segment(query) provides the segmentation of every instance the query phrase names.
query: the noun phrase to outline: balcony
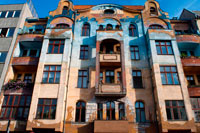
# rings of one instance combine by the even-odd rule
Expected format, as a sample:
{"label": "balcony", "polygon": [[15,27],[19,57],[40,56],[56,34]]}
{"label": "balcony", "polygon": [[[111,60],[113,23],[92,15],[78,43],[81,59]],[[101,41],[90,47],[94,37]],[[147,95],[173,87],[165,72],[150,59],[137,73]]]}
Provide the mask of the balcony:
{"label": "balcony", "polygon": [[122,97],[126,95],[125,89],[124,91],[122,85],[123,84],[113,84],[115,83],[111,84],[101,84],[100,82],[98,90],[96,90],[95,95],[98,96],[117,96]]}
{"label": "balcony", "polygon": [[188,57],[180,59],[182,60],[182,63],[184,67],[191,67],[195,66],[199,67],[200,65],[200,58],[198,57]]}
{"label": "balcony", "polygon": [[32,66],[37,65],[38,65],[39,59],[38,57],[14,57],[12,63],[13,66],[22,65],[34,65]]}
{"label": "balcony", "polygon": [[20,34],[20,41],[19,39],[20,42],[29,41],[33,41],[42,42],[43,40],[43,36],[45,36],[41,33],[22,33],[24,34]]}
{"label": "balcony", "polygon": [[129,125],[128,121],[124,120],[117,121],[113,120],[114,121],[100,120],[95,120],[94,123],[94,133],[128,133],[129,131]]}
{"label": "balcony", "polygon": [[200,43],[200,36],[195,34],[183,34],[181,35],[176,35],[177,42],[182,43],[186,42],[189,43],[187,42],[194,43]]}
{"label": "balcony", "polygon": [[200,86],[190,86],[192,87],[188,87],[188,89],[190,97],[199,97],[200,95]]}

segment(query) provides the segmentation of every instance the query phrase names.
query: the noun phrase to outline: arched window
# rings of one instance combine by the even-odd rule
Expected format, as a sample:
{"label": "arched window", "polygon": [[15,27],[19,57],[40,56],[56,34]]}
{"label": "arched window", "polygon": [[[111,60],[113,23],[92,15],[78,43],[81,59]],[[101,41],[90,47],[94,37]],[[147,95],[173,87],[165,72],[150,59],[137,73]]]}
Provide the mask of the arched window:
{"label": "arched window", "polygon": [[150,12],[150,15],[153,16],[157,16],[158,15],[157,11],[157,7],[155,3],[154,2],[150,2],[149,4],[150,10],[149,8]]}
{"label": "arched window", "polygon": [[155,13],[156,11],[155,7],[150,7],[150,11],[151,13]]}
{"label": "arched window", "polygon": [[138,100],[135,104],[136,114],[136,122],[137,122],[141,123],[146,121],[145,112],[145,107],[143,102],[139,101]]}
{"label": "arched window", "polygon": [[119,120],[125,120],[125,107],[124,103],[119,103],[118,110],[119,108]]}
{"label": "arched window", "polygon": [[104,12],[104,14],[114,14],[116,12],[114,10],[110,9],[106,9]]}
{"label": "arched window", "polygon": [[103,25],[100,25],[99,28],[99,30],[103,30]]}
{"label": "arched window", "polygon": [[163,29],[165,28],[161,25],[155,24],[153,24],[149,26],[149,29]]}
{"label": "arched window", "polygon": [[109,30],[113,30],[113,26],[111,24],[107,24],[107,25],[106,29]]}
{"label": "arched window", "polygon": [[120,25],[116,25],[115,29],[118,30],[120,30],[121,26]]}
{"label": "arched window", "polygon": [[86,103],[82,101],[78,101],[76,104],[76,116],[75,121],[78,122],[85,122],[86,107]]}
{"label": "arched window", "polygon": [[137,35],[137,30],[135,26],[136,25],[130,24],[129,29],[129,36],[136,37]]}
{"label": "arched window", "polygon": [[66,6],[63,7],[62,15],[67,15],[68,13],[68,7]]}
{"label": "arched window", "polygon": [[90,24],[89,23],[85,23],[82,28],[82,36],[89,36],[90,34]]}
{"label": "arched window", "polygon": [[57,24],[56,26],[57,28],[66,29],[71,27],[67,24],[63,23],[59,24]]}
{"label": "arched window", "polygon": [[115,120],[115,103],[113,102],[108,102],[106,103],[107,111],[107,120]]}

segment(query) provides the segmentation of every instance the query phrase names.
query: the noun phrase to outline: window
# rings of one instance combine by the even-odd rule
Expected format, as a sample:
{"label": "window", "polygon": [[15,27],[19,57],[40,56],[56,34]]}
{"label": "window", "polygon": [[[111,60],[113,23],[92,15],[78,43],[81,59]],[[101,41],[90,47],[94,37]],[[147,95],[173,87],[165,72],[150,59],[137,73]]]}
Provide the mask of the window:
{"label": "window", "polygon": [[117,72],[117,82],[120,83],[121,83],[121,72]]}
{"label": "window", "polygon": [[60,82],[60,78],[61,66],[55,66],[51,65],[53,66],[47,65],[44,67],[43,79],[42,82],[45,83],[59,83]]}
{"label": "window", "polygon": [[104,12],[104,14],[114,14],[116,12],[114,10],[110,9],[106,9]]}
{"label": "window", "polygon": [[67,15],[68,13],[68,8],[69,7],[65,6],[64,5],[62,15]]}
{"label": "window", "polygon": [[13,17],[14,11],[9,11],[7,17],[8,18],[9,18]]}
{"label": "window", "polygon": [[106,29],[107,30],[113,30],[113,26],[111,24],[107,24]]}
{"label": "window", "polygon": [[106,114],[107,112],[107,120],[115,120],[115,103],[113,102],[107,102],[106,104],[107,110]]}
{"label": "window", "polygon": [[172,100],[174,101],[168,101],[168,100],[164,103],[166,103],[166,108],[167,116],[168,120],[187,120],[187,117],[185,109],[184,102],[182,101],[178,101]]}
{"label": "window", "polygon": [[0,117],[2,119],[15,119],[19,120],[22,119],[26,119],[28,118],[29,110],[31,102],[31,96],[19,95],[6,95],[5,94],[4,99],[2,106]]}
{"label": "window", "polygon": [[103,72],[100,72],[100,82],[103,82]]}
{"label": "window", "polygon": [[139,70],[134,70],[132,71],[133,81],[133,87],[136,88],[143,88],[142,77],[142,72]]}
{"label": "window", "polygon": [[55,119],[56,113],[56,111],[57,99],[39,99],[38,104],[36,116],[37,119]]}
{"label": "window", "polygon": [[8,28],[4,28],[0,29],[0,37],[6,37],[7,35]]}
{"label": "window", "polygon": [[121,28],[121,26],[120,25],[116,25],[115,29],[118,30],[122,29]]}
{"label": "window", "polygon": [[63,23],[59,24],[57,24],[56,27],[62,29],[66,29],[71,27],[67,24]]}
{"label": "window", "polygon": [[30,50],[30,52],[29,56],[32,57],[36,57],[37,55],[37,50]]}
{"label": "window", "polygon": [[164,29],[163,26],[157,24],[153,24],[149,26],[149,29]]}
{"label": "window", "polygon": [[90,34],[90,25],[87,23],[85,23],[82,28],[82,36],[89,36]]}
{"label": "window", "polygon": [[7,11],[2,11],[0,15],[0,18],[5,18],[5,17],[7,13]]}
{"label": "window", "polygon": [[137,30],[135,26],[136,25],[130,24],[129,29],[129,36],[134,37],[138,36],[137,35]]}
{"label": "window", "polygon": [[17,81],[21,81],[22,79],[22,74],[17,74],[16,82]]}
{"label": "window", "polygon": [[114,71],[106,71],[106,83],[114,83]]}
{"label": "window", "polygon": [[24,82],[27,83],[32,83],[32,74],[25,74],[24,78]]}
{"label": "window", "polygon": [[177,70],[178,69],[174,66],[161,66],[160,68],[161,74],[162,84],[165,85],[179,85],[179,80]]}
{"label": "window", "polygon": [[89,55],[89,49],[88,45],[81,45],[80,48],[80,59],[87,60]]}
{"label": "window", "polygon": [[195,85],[195,81],[193,75],[186,75],[186,77],[188,82],[188,86],[190,86]]}
{"label": "window", "polygon": [[173,55],[172,45],[170,41],[157,41],[155,42],[156,44],[157,54],[160,55]]}
{"label": "window", "polygon": [[15,29],[16,28],[9,28],[8,32],[7,37],[12,37],[14,33]]}
{"label": "window", "polygon": [[0,62],[3,63],[5,62],[7,56],[7,52],[0,52]]}
{"label": "window", "polygon": [[195,120],[199,122],[200,122],[200,97],[196,97],[198,98],[190,98],[192,106],[192,108],[194,112],[195,116]]}
{"label": "window", "polygon": [[76,104],[76,114],[75,121],[78,122],[85,122],[86,110],[86,103],[82,101],[78,101]]}
{"label": "window", "polygon": [[78,77],[78,88],[87,88],[88,86],[88,71],[86,70],[79,70]]}
{"label": "window", "polygon": [[124,103],[119,103],[118,110],[119,108],[119,120],[125,120],[125,107]]}
{"label": "window", "polygon": [[48,53],[51,54],[63,54],[64,49],[64,45],[65,41],[63,40],[50,40],[49,43]]}
{"label": "window", "polygon": [[102,103],[98,103],[97,106],[97,119],[99,120],[103,120],[103,104]]}
{"label": "window", "polygon": [[100,25],[99,28],[99,30],[103,30],[104,29],[103,25]]}
{"label": "window", "polygon": [[14,17],[20,17],[20,15],[21,11],[15,11]]}
{"label": "window", "polygon": [[139,50],[138,46],[130,46],[131,58],[133,60],[139,60],[140,59],[139,54]]}
{"label": "window", "polygon": [[145,107],[143,102],[139,101],[138,100],[135,104],[136,114],[136,122],[141,123],[142,123],[146,121],[145,112]]}

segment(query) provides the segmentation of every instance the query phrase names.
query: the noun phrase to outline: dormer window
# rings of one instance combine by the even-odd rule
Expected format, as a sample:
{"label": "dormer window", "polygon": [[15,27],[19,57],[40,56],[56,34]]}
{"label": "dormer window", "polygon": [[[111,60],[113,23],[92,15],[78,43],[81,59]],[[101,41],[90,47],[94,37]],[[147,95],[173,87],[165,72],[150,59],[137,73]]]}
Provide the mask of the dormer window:
{"label": "dormer window", "polygon": [[106,9],[104,12],[104,14],[114,14],[116,12],[114,10],[110,9]]}
{"label": "dormer window", "polygon": [[68,13],[68,8],[69,7],[65,6],[64,5],[62,15],[67,15]]}

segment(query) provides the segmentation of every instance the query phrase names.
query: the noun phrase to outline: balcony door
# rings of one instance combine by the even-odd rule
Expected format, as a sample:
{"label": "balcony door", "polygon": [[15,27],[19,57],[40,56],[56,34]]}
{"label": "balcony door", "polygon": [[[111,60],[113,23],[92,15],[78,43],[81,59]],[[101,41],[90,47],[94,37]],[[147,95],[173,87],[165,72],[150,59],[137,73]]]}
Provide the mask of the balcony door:
{"label": "balcony door", "polygon": [[115,120],[115,103],[113,102],[108,102],[106,103],[107,111],[107,120]]}

